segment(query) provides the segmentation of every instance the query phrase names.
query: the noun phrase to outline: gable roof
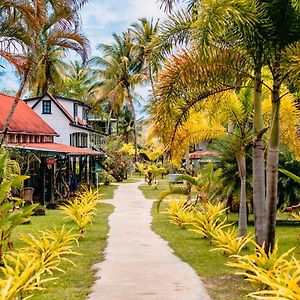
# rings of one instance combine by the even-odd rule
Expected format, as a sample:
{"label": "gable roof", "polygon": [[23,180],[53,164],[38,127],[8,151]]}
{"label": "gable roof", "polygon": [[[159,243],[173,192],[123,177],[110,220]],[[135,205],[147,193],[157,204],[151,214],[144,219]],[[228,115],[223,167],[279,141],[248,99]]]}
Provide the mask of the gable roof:
{"label": "gable roof", "polygon": [[[14,114],[10,123],[8,132],[31,134],[54,135],[59,135],[38,115],[21,99],[17,105],[17,106]],[[13,104],[15,98],[4,94],[0,93],[0,112],[1,110],[0,119],[0,131],[2,131],[7,117]]]}
{"label": "gable roof", "polygon": [[28,102],[33,100],[37,100],[32,107],[33,110],[45,96],[48,96],[56,105],[62,112],[67,118],[71,123],[81,126],[82,128],[89,129],[89,126],[86,126],[83,121],[79,118],[77,120],[77,124],[74,118],[64,107],[59,101],[57,98],[60,98],[66,100],[70,100],[76,103],[76,102],[81,103],[80,101],[72,99],[65,98],[63,97],[53,96],[51,93],[47,92],[43,95],[44,96],[26,99],[23,101]]}

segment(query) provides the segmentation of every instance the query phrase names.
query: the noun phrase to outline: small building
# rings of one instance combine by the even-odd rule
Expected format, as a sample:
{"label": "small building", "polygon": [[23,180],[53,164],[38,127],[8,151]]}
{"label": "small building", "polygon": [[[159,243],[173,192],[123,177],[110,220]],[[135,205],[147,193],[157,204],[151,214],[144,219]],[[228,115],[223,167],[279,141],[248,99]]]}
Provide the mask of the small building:
{"label": "small building", "polygon": [[54,138],[55,142],[77,147],[89,148],[98,150],[102,148],[105,140],[105,135],[100,132],[93,129],[88,123],[88,113],[89,107],[79,100],[67,98],[59,96],[55,96],[47,92],[41,97],[30,98],[24,100],[30,107],[37,114],[60,135]]}
{"label": "small building", "polygon": [[[55,139],[59,138],[59,134],[50,126],[23,101],[20,100],[10,123],[4,146],[10,150],[12,154],[22,165],[25,164],[26,174],[31,177],[25,182],[25,186],[34,188],[34,195],[36,202],[45,203],[55,199],[68,197],[71,192],[76,190],[80,183],[95,183],[95,171],[97,160],[102,156],[101,152],[86,148],[73,146],[56,142]],[[0,132],[3,131],[5,122],[14,101],[14,97],[8,96],[0,93]],[[60,119],[57,119],[58,124]]]}

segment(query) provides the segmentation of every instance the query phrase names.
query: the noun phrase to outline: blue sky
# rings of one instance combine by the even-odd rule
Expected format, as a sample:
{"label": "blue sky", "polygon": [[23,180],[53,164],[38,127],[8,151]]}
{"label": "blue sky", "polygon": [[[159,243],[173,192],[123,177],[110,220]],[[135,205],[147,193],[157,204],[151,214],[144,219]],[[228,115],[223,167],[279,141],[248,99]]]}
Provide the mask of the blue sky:
{"label": "blue sky", "polygon": [[[99,53],[96,49],[96,45],[100,43],[109,43],[112,39],[112,32],[120,33],[124,31],[134,22],[143,17],[152,18],[158,18],[162,19],[165,16],[163,11],[159,9],[159,4],[156,3],[156,0],[90,0],[88,4],[85,5],[81,12],[82,20],[82,27],[83,31],[90,41],[92,48],[92,55],[98,55]],[[6,89],[9,90],[16,90],[18,86],[18,81],[14,74],[14,72],[9,67],[6,71],[5,79],[0,80],[0,90]],[[147,88],[139,89],[139,93],[145,98],[147,97]]]}

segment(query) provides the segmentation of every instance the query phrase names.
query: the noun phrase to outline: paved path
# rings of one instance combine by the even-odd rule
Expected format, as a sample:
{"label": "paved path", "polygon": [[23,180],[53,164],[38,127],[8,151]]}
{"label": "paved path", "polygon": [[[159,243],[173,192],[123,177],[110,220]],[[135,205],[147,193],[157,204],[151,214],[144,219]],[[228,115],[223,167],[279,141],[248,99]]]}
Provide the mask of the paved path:
{"label": "paved path", "polygon": [[153,232],[150,227],[151,219],[150,210],[151,212],[152,201],[145,199],[142,193],[138,188],[139,183],[121,184],[115,192],[114,200],[108,202],[115,206],[115,210],[109,219],[110,231],[104,261],[96,265],[97,271],[97,279],[93,287],[92,292],[88,299],[95,300],[179,300],[185,299],[192,300],[208,300],[210,299],[205,290],[201,281],[192,268],[175,256],[165,241]]}

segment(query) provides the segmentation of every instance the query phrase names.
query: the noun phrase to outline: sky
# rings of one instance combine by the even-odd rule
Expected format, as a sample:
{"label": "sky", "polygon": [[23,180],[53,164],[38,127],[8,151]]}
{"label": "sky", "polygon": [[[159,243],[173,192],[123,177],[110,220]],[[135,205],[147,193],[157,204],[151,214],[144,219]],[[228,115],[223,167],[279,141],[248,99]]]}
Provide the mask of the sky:
{"label": "sky", "polygon": [[[92,55],[100,55],[99,51],[96,50],[96,46],[101,43],[108,43],[112,41],[112,35],[114,32],[119,34],[126,30],[132,23],[136,22],[139,18],[146,17],[149,19],[153,18],[157,19],[158,18],[163,19],[165,16],[163,10],[160,10],[157,0],[91,0],[81,9],[82,25],[82,30],[89,40],[92,48]],[[18,86],[18,81],[12,69],[8,67],[6,70],[6,74],[5,79],[0,80],[0,90],[16,90]],[[138,93],[144,98],[147,98],[147,88],[139,89]],[[73,54],[69,56],[73,58]]]}

